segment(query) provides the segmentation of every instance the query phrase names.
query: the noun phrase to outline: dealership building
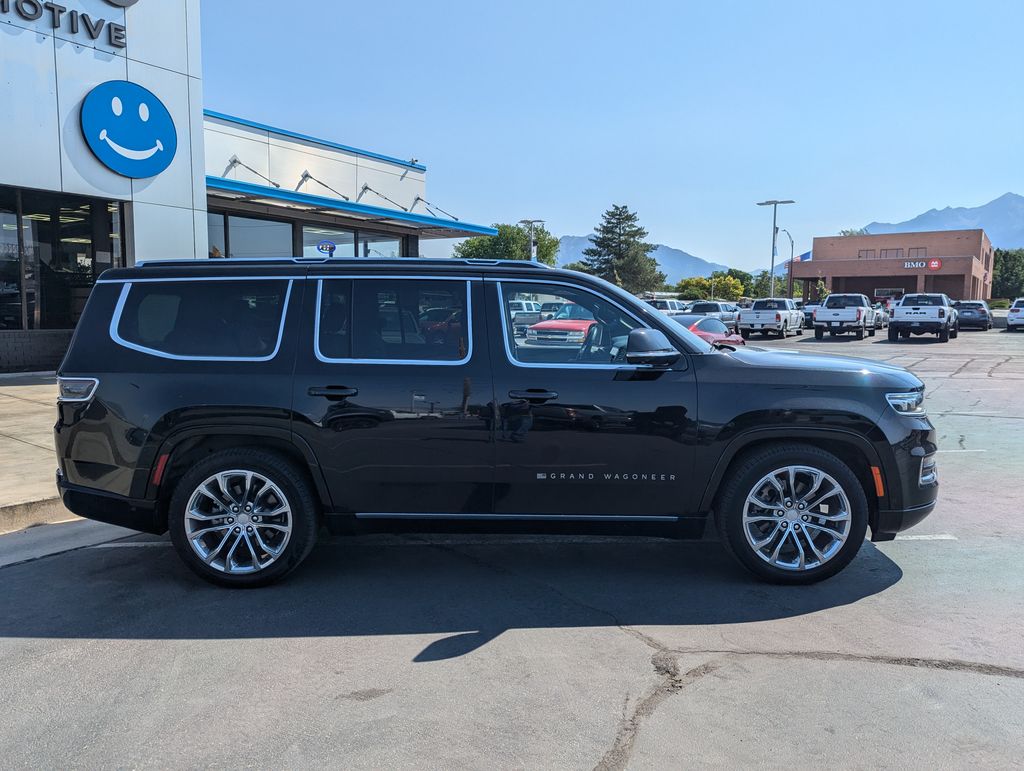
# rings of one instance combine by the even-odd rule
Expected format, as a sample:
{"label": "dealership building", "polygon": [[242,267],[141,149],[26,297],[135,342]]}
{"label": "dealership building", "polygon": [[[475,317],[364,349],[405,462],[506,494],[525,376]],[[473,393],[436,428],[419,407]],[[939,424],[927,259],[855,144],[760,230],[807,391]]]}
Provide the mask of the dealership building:
{"label": "dealership building", "polygon": [[812,260],[791,263],[794,281],[802,282],[805,301],[816,297],[816,286],[819,279],[833,292],[866,294],[869,298],[898,297],[911,292],[927,292],[944,293],[954,299],[990,299],[992,283],[993,246],[982,229],[824,237],[813,239]]}
{"label": "dealership building", "polygon": [[53,368],[60,360],[97,276],[105,269],[154,260],[276,256],[399,257],[419,255],[420,240],[496,234],[495,229],[459,221],[427,199],[425,165],[249,120],[204,109],[198,0],[0,0],[0,287],[0,372]]}

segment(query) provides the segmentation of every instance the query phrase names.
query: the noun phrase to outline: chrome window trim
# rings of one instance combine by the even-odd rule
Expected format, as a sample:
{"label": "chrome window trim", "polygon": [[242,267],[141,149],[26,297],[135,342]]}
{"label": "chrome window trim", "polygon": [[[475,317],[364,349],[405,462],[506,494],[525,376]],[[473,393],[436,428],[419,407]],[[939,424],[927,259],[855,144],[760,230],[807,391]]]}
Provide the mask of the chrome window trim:
{"label": "chrome window trim", "polygon": [[639,324],[638,328],[651,329],[651,327],[640,320],[636,315],[616,301],[598,293],[588,287],[568,282],[538,279],[490,278],[486,282],[496,284],[498,292],[499,308],[501,315],[500,323],[507,360],[514,366],[520,368],[596,370],[633,370],[646,368],[638,365],[620,364],[554,363],[527,363],[518,361],[512,353],[505,316],[505,302],[503,283],[506,281],[513,284],[530,283],[564,286],[589,293],[618,308]]}
{"label": "chrome window trim", "polygon": [[376,271],[350,274],[318,275],[310,275],[305,277],[309,280],[315,280],[319,281],[328,280],[388,279],[397,280],[416,280],[461,281],[469,282],[482,280],[481,276],[439,275],[417,275],[395,274]]}
{"label": "chrome window trim", "polygon": [[[293,285],[293,279],[278,277],[231,277],[227,280],[268,280],[287,281],[287,287],[282,308],[277,340],[274,350],[268,356],[256,357],[243,357],[201,356],[172,354],[128,341],[120,336],[118,330],[122,314],[133,284],[132,280],[124,283],[109,328],[109,335],[115,343],[131,350],[159,358],[177,361],[234,362],[267,362],[272,360],[280,353]],[[148,283],[159,282],[169,283],[182,281],[180,278],[147,279]],[[212,279],[193,278],[186,281],[208,281]]]}
{"label": "chrome window trim", "polygon": [[[472,279],[467,277],[403,276],[391,276],[386,274],[377,276],[372,275],[309,277],[317,280],[317,296],[315,308],[314,340],[313,345],[315,357],[321,362],[327,364],[351,364],[429,366],[462,366],[470,362],[473,355],[473,330],[471,284]],[[323,355],[320,349],[320,328],[323,282],[333,280],[377,280],[384,279],[407,280],[427,279],[440,279],[455,283],[464,282],[466,291],[467,353],[465,357],[459,360],[393,359],[333,358]]]}
{"label": "chrome window trim", "polygon": [[109,279],[96,280],[95,284],[108,284],[112,285],[123,284],[172,282],[186,283],[193,282],[234,281],[254,280],[259,281],[292,281],[303,280],[306,276],[298,275],[259,275],[249,276],[242,275],[238,276],[214,276],[164,277]]}

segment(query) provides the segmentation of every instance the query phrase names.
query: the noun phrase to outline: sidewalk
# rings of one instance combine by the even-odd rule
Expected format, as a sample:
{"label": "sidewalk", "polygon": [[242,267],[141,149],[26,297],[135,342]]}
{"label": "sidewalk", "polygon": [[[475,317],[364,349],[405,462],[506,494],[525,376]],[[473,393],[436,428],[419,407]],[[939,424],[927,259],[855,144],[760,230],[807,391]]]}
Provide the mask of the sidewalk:
{"label": "sidewalk", "polygon": [[56,464],[52,433],[56,417],[56,384],[53,375],[0,376],[0,534],[37,524],[70,519],[74,516],[64,508],[57,496],[54,479]]}

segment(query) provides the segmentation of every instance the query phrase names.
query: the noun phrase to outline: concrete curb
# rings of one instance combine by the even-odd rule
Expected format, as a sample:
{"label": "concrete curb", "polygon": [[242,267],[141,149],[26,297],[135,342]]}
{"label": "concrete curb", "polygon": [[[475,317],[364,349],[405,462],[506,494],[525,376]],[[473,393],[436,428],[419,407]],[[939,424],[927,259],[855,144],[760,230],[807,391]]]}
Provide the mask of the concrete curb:
{"label": "concrete curb", "polygon": [[6,534],[38,525],[47,524],[79,519],[66,508],[59,497],[8,506],[0,506],[0,534]]}

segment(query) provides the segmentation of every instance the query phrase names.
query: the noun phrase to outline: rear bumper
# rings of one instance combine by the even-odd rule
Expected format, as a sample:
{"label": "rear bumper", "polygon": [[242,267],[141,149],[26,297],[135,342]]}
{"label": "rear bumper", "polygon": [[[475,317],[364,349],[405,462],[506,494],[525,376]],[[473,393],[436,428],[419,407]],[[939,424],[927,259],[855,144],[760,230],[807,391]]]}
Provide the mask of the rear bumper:
{"label": "rear bumper", "polygon": [[927,321],[918,322],[896,321],[890,321],[890,329],[894,329],[898,331],[908,331],[914,333],[937,333],[946,327],[945,322]]}
{"label": "rear bumper", "polygon": [[167,531],[166,522],[162,520],[156,501],[138,500],[129,498],[67,483],[59,473],[57,479],[57,488],[65,507],[78,516],[147,533],[161,534]]}
{"label": "rear bumper", "polygon": [[852,333],[869,328],[862,322],[856,322],[836,324],[818,322],[814,324],[815,329],[821,328],[825,331],[836,333]]}
{"label": "rear bumper", "polygon": [[915,526],[925,519],[935,508],[936,502],[934,501],[907,509],[891,511],[881,510],[877,512],[872,530],[871,541],[876,542],[892,540],[898,533]]}

